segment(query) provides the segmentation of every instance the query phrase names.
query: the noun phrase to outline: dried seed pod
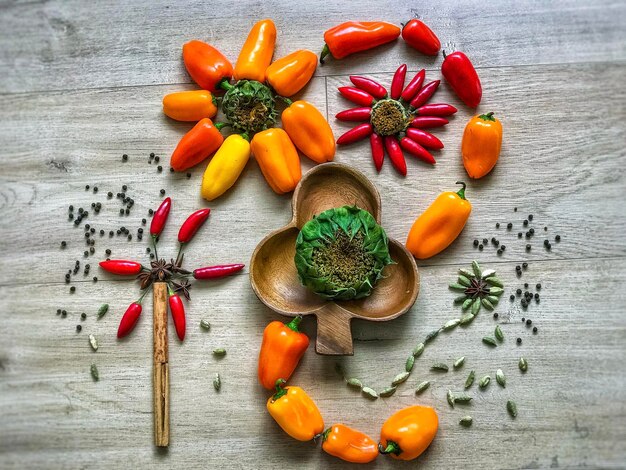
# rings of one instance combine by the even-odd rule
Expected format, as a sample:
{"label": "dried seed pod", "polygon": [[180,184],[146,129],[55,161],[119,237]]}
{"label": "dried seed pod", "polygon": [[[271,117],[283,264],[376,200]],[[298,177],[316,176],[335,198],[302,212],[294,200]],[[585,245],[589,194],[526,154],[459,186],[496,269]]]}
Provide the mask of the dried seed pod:
{"label": "dried seed pod", "polygon": [[497,345],[496,341],[494,338],[490,337],[483,337],[482,340],[483,343],[492,347],[496,347]]}
{"label": "dried seed pod", "polygon": [[500,369],[499,368],[496,372],[496,382],[504,388],[506,387],[506,379],[504,374],[502,370]]}
{"label": "dried seed pod", "polygon": [[463,285],[459,283],[451,283],[450,285],[449,283],[449,288],[453,290],[462,291],[462,292],[466,290],[466,286]]}
{"label": "dried seed pod", "polygon": [[430,384],[430,381],[424,381],[419,384],[418,385],[415,391],[416,394],[420,394],[428,388]]}
{"label": "dried seed pod", "polygon": [[432,365],[430,369],[432,371],[443,372],[447,372],[449,371],[449,367],[444,363],[436,363]]}
{"label": "dried seed pod", "polygon": [[[460,319],[460,324],[463,325],[468,324],[476,317],[470,313],[465,313]],[[471,299],[467,299],[470,300],[471,302]]]}
{"label": "dried seed pod", "polygon": [[369,387],[363,387],[362,389],[362,393],[364,396],[373,400],[378,399],[379,396],[376,391]]}
{"label": "dried seed pod", "polygon": [[395,376],[392,382],[392,386],[396,386],[406,381],[410,375],[410,373],[405,371]]}
{"label": "dried seed pod", "polygon": [[411,372],[414,366],[415,358],[415,356],[411,355],[407,358],[405,365],[405,368],[406,372]]}
{"label": "dried seed pod", "polygon": [[491,277],[495,275],[496,273],[496,271],[492,269],[489,269],[482,272],[482,279],[486,279]]}
{"label": "dried seed pod", "polygon": [[417,358],[418,357],[423,353],[425,346],[425,344],[423,343],[419,343],[414,349],[412,355]]}
{"label": "dried seed pod", "polygon": [[495,328],[494,334],[497,340],[501,342],[504,340],[504,336],[499,324]]}
{"label": "dried seed pod", "polygon": [[468,287],[471,285],[470,279],[462,275],[459,275],[458,278],[458,284]]}
{"label": "dried seed pod", "polygon": [[476,278],[480,279],[482,277],[482,273],[478,263],[476,260],[472,261],[472,268]]}
{"label": "dried seed pod", "polygon": [[465,359],[465,356],[462,356],[455,360],[455,361],[453,364],[453,368],[456,369],[460,368],[464,363]]}
{"label": "dried seed pod", "polygon": [[94,352],[98,350],[98,342],[96,338],[93,334],[90,334],[88,338],[89,340],[90,345]]}
{"label": "dried seed pod", "polygon": [[346,380],[347,385],[353,388],[361,389],[363,386],[362,387],[362,383],[359,379],[355,378],[351,378]]}
{"label": "dried seed pod", "polygon": [[503,288],[499,287],[490,287],[489,290],[489,294],[498,296],[502,294],[504,292]]}
{"label": "dried seed pod", "polygon": [[396,392],[397,388],[396,386],[392,386],[385,389],[380,392],[379,391],[379,396],[382,397],[389,397],[393,395]]}
{"label": "dried seed pod", "polygon": [[475,298],[471,306],[471,312],[473,315],[477,315],[480,309],[481,305],[481,299],[479,298]]}
{"label": "dried seed pod", "polygon": [[210,330],[210,323],[206,320],[202,319],[200,322],[200,327],[205,330]]}
{"label": "dried seed pod", "polygon": [[494,305],[486,298],[482,298],[481,301],[482,305],[487,309],[491,311],[494,309]]}
{"label": "dried seed pod", "polygon": [[101,318],[107,313],[109,306],[108,304],[102,304],[98,310],[97,314],[97,318],[99,319]]}
{"label": "dried seed pod", "polygon": [[90,371],[91,375],[94,380],[95,381],[99,381],[99,372],[97,367],[95,363],[92,363],[90,367]]}
{"label": "dried seed pod", "polygon": [[487,375],[480,379],[478,386],[482,389],[486,388],[489,384],[491,380],[490,376],[488,375]]}
{"label": "dried seed pod", "polygon": [[474,273],[471,271],[462,268],[460,269],[459,270],[459,274],[464,276],[469,279],[471,279],[475,277]]}
{"label": "dried seed pod", "polygon": [[521,357],[518,364],[519,368],[522,372],[526,372],[528,368],[528,364],[526,359],[522,357]]}
{"label": "dried seed pod", "polygon": [[226,355],[226,350],[223,348],[218,348],[213,350],[213,355],[218,357],[222,357]]}
{"label": "dried seed pod", "polygon": [[473,300],[470,296],[469,298],[466,298],[462,305],[462,310],[464,311],[471,307],[473,304],[474,298]]}
{"label": "dried seed pod", "polygon": [[512,417],[514,418],[518,415],[516,403],[510,400],[507,402],[506,408],[507,406],[507,410]]}
{"label": "dried seed pod", "polygon": [[438,336],[440,330],[438,329],[430,332],[426,337],[424,341],[426,343],[430,341]]}
{"label": "dried seed pod", "polygon": [[493,286],[501,288],[504,286],[502,281],[498,278],[494,276],[493,276],[485,279],[486,282]]}
{"label": "dried seed pod", "polygon": [[455,398],[451,390],[448,390],[446,396],[446,398],[449,404],[453,409],[455,405]]}
{"label": "dried seed pod", "polygon": [[455,403],[468,403],[474,398],[464,393],[459,393],[461,394],[456,394],[454,395],[455,401]]}
{"label": "dried seed pod", "polygon": [[443,325],[442,330],[447,331],[448,331],[454,328],[460,324],[460,319],[452,319],[454,320],[450,320]]}
{"label": "dried seed pod", "polygon": [[221,387],[221,379],[219,373],[215,373],[215,375],[213,381],[214,390],[219,391]]}
{"label": "dried seed pod", "polygon": [[473,369],[469,374],[465,382],[464,387],[466,389],[470,388],[474,382],[475,378],[475,372]]}
{"label": "dried seed pod", "polygon": [[460,424],[465,427],[469,427],[471,426],[473,421],[472,417],[468,415],[469,416],[465,416],[460,419],[459,424]]}

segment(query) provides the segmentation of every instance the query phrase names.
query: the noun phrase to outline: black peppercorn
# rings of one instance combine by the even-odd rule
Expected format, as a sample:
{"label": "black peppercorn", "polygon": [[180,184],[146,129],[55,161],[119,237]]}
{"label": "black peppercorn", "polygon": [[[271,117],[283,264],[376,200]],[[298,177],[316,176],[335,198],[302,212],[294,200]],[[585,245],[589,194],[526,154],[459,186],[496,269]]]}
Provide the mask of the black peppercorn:
{"label": "black peppercorn", "polygon": [[90,230],[91,235],[92,234],[95,234],[95,228],[92,227]]}
{"label": "black peppercorn", "polygon": [[67,312],[64,308],[61,312],[61,314],[64,318],[67,314]]}
{"label": "black peppercorn", "polygon": [[81,320],[85,320],[87,316],[86,313],[82,312],[84,313],[81,313]]}
{"label": "black peppercorn", "polygon": [[123,215],[124,213],[124,209],[120,209],[119,211],[120,215]]}
{"label": "black peppercorn", "polygon": [[68,245],[67,244],[66,241],[62,241],[61,243],[61,247],[64,248]]}
{"label": "black peppercorn", "polygon": [[152,216],[154,212],[153,209],[149,209],[148,212],[150,216]]}
{"label": "black peppercorn", "polygon": [[514,207],[514,212],[517,212],[518,208],[517,210],[517,207]]}
{"label": "black peppercorn", "polygon": [[497,250],[497,255],[500,255],[498,256],[502,255],[502,250],[500,249]]}
{"label": "black peppercorn", "polygon": [[537,334],[538,330],[536,326],[532,328],[534,329],[532,330],[534,334]]}
{"label": "black peppercorn", "polygon": [[83,327],[79,324],[77,325],[76,326],[76,330],[77,332],[81,332],[82,328]]}
{"label": "black peppercorn", "polygon": [[521,268],[518,264],[515,269],[517,270],[515,271],[519,271],[517,272],[521,271]]}
{"label": "black peppercorn", "polygon": [[512,229],[513,225],[512,223],[508,223],[507,225],[507,229],[510,230]]}
{"label": "black peppercorn", "polygon": [[546,247],[546,248],[549,252],[551,249],[551,244],[548,244]]}
{"label": "black peppercorn", "polygon": [[70,288],[70,293],[74,293],[76,289],[76,288],[77,287],[73,286],[71,287]]}
{"label": "black peppercorn", "polygon": [[525,318],[523,316],[521,320],[523,322],[525,322]]}
{"label": "black peppercorn", "polygon": [[529,231],[528,230],[525,234],[525,236],[528,240],[531,236],[531,235]]}
{"label": "black peppercorn", "polygon": [[114,231],[112,230],[110,230],[109,233],[109,237],[112,237],[114,235]]}
{"label": "black peppercorn", "polygon": [[526,218],[523,222],[523,226],[526,226],[524,227],[528,226],[528,221]]}
{"label": "black peppercorn", "polygon": [[128,241],[131,241],[132,239],[132,235],[130,234],[129,233],[127,237]]}
{"label": "black peppercorn", "polygon": [[106,249],[105,252],[105,253],[107,256],[111,254],[111,250],[110,249]]}
{"label": "black peppercorn", "polygon": [[529,231],[530,234],[533,235],[534,235],[535,231],[534,228],[530,228]]}
{"label": "black peppercorn", "polygon": [[528,216],[528,220],[532,221],[533,219],[533,215],[531,214],[529,215]]}
{"label": "black peppercorn", "polygon": [[487,245],[488,244],[488,240],[489,239],[485,238],[482,240],[483,244],[483,245]]}
{"label": "black peppercorn", "polygon": [[493,316],[495,320],[496,319],[497,319],[499,315],[497,312],[494,312]]}
{"label": "black peppercorn", "polygon": [[98,187],[96,186],[94,186],[93,191],[95,193],[99,192],[98,191]]}
{"label": "black peppercorn", "polygon": [[130,211],[131,210],[127,208],[125,211],[125,214],[128,215]]}
{"label": "black peppercorn", "polygon": [[474,239],[473,244],[476,248],[479,244],[479,241],[476,239]]}
{"label": "black peppercorn", "polygon": [[152,152],[149,154],[150,158],[154,158],[155,157],[155,153],[153,152]]}
{"label": "black peppercorn", "polygon": [[98,280],[98,279],[95,275],[93,278],[94,283],[95,282],[99,281]]}
{"label": "black peppercorn", "polygon": [[122,156],[122,160],[125,161],[129,160],[128,159],[128,155],[127,154],[123,154]]}
{"label": "black peppercorn", "polygon": [[60,315],[61,313],[61,309],[57,309],[56,313],[58,314],[56,315]]}
{"label": "black peppercorn", "polygon": [[531,319],[527,319],[526,321],[526,325],[529,326],[532,324],[532,320]]}
{"label": "black peppercorn", "polygon": [[175,171],[173,167],[170,167],[170,172],[173,173],[175,172],[173,171]]}
{"label": "black peppercorn", "polygon": [[104,236],[105,232],[102,228],[99,232],[100,236]]}
{"label": "black peppercorn", "polygon": [[515,295],[513,294],[510,295],[510,300],[513,301],[515,300]]}
{"label": "black peppercorn", "polygon": [[528,288],[529,284],[528,283],[524,283],[524,287],[527,288]]}
{"label": "black peppercorn", "polygon": [[516,341],[519,346],[522,342],[522,340],[519,336]]}
{"label": "black peppercorn", "polygon": [[506,248],[506,247],[507,246],[503,245],[500,247],[503,252]]}
{"label": "black peppercorn", "polygon": [[532,245],[528,244],[526,246],[526,251],[530,251],[531,250],[531,246]]}
{"label": "black peppercorn", "polygon": [[91,254],[94,254],[95,253],[95,249],[93,246],[89,248],[91,249],[89,250]]}
{"label": "black peppercorn", "polygon": [[84,257],[88,257],[89,254],[88,251],[84,251]]}
{"label": "black peppercorn", "polygon": [[527,308],[528,304],[526,299],[522,299],[521,302],[521,304],[523,308]]}
{"label": "black peppercorn", "polygon": [[543,243],[545,247],[546,246],[547,247],[549,243],[549,240],[547,239],[545,239]]}
{"label": "black peppercorn", "polygon": [[71,213],[68,215],[68,219],[71,220],[74,218],[74,215],[75,214]]}
{"label": "black peppercorn", "polygon": [[536,289],[539,290],[541,289],[541,284],[539,283],[536,284]]}
{"label": "black peppercorn", "polygon": [[165,190],[164,189],[160,189],[160,194],[163,195],[165,194]]}
{"label": "black peppercorn", "polygon": [[522,291],[519,287],[516,291],[516,293],[519,297],[522,293]]}
{"label": "black peppercorn", "polygon": [[89,190],[90,186],[91,185],[86,185],[85,188],[85,190]]}
{"label": "black peppercorn", "polygon": [[526,263],[525,261],[523,264],[522,262],[522,267],[524,270],[527,269],[528,265],[527,261]]}
{"label": "black peppercorn", "polygon": [[555,241],[558,242],[559,242],[561,238],[560,235],[556,235],[555,237]]}
{"label": "black peppercorn", "polygon": [[143,228],[138,228],[138,232],[141,233],[145,232],[144,231]]}
{"label": "black peppercorn", "polygon": [[518,238],[522,238],[523,234],[522,232],[518,232]]}
{"label": "black peppercorn", "polygon": [[484,247],[483,244],[479,244],[478,248],[482,251]]}
{"label": "black peppercorn", "polygon": [[160,164],[157,168],[158,172],[162,172],[162,167]]}
{"label": "black peppercorn", "polygon": [[159,163],[158,162],[160,161],[160,157],[159,156],[155,156],[154,158],[155,162]]}
{"label": "black peppercorn", "polygon": [[499,228],[500,227],[500,223],[496,223],[496,228]]}
{"label": "black peppercorn", "polygon": [[151,248],[150,247],[146,247],[146,252],[149,253],[151,252]]}
{"label": "black peppercorn", "polygon": [[189,171],[187,174],[186,172],[186,176],[188,179],[191,178],[192,175]]}

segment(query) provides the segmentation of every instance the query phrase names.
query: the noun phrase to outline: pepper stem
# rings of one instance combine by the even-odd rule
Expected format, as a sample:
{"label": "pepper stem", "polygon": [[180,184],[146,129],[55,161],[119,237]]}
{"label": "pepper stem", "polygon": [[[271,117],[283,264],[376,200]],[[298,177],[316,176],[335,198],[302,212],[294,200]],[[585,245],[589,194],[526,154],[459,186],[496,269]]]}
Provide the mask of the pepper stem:
{"label": "pepper stem", "polygon": [[157,249],[157,242],[156,240],[157,236],[155,235],[151,235],[152,243],[153,241],[153,246],[155,254],[155,259],[157,260],[159,259]]}
{"label": "pepper stem", "polygon": [[214,127],[218,130],[220,130],[225,127],[230,127],[231,125],[231,123],[227,122],[216,122],[215,124],[214,122]]}
{"label": "pepper stem", "polygon": [[286,97],[279,95],[277,95],[277,98],[280,98],[288,107],[292,105],[293,103],[294,102],[290,99]]}
{"label": "pepper stem", "polygon": [[299,332],[298,326],[300,323],[303,317],[299,315],[295,317],[295,318],[285,325],[287,327],[295,332]]}
{"label": "pepper stem", "polygon": [[462,185],[462,187],[457,193],[461,199],[465,200],[465,193],[466,185],[464,182],[458,181],[454,184],[458,184]]}
{"label": "pepper stem", "polygon": [[380,453],[384,455],[384,454],[388,454],[392,453],[399,456],[402,451],[398,444],[392,441],[387,441],[387,445],[385,448],[380,442],[378,446],[379,452]]}
{"label": "pepper stem", "polygon": [[478,117],[483,120],[488,121],[494,121],[495,123],[495,118],[493,117],[494,113],[495,112],[490,112],[488,113],[479,115]]}
{"label": "pepper stem", "polygon": [[[179,245],[179,248],[176,259],[176,265],[180,267],[180,266],[182,263],[181,254],[183,250],[184,244],[182,241]],[[180,263],[179,261],[180,259]]]}
{"label": "pepper stem", "polygon": [[324,60],[327,55],[331,53],[330,52],[329,48],[327,44],[325,44],[320,54],[320,64],[324,65]]}
{"label": "pepper stem", "polygon": [[279,378],[276,382],[275,386],[276,392],[272,397],[271,401],[274,402],[287,393],[287,389],[282,387],[286,382],[283,378]]}
{"label": "pepper stem", "polygon": [[148,288],[147,290],[146,288],[144,292],[140,297],[135,303],[140,304],[141,304],[143,299],[147,293],[148,292]]}
{"label": "pepper stem", "polygon": [[322,442],[324,442],[327,440],[328,436],[332,431],[332,426],[328,428],[320,434],[315,437],[320,437],[322,438]]}
{"label": "pepper stem", "polygon": [[222,89],[227,91],[234,87],[233,86],[233,85],[229,83],[228,78],[223,78],[218,84],[216,87],[217,88],[222,88]]}
{"label": "pepper stem", "polygon": [[442,55],[443,53],[444,61],[446,59],[447,55],[445,51],[446,50],[442,50]]}
{"label": "pepper stem", "polygon": [[242,138],[249,142],[250,141],[250,137],[247,132],[245,132],[240,134]]}

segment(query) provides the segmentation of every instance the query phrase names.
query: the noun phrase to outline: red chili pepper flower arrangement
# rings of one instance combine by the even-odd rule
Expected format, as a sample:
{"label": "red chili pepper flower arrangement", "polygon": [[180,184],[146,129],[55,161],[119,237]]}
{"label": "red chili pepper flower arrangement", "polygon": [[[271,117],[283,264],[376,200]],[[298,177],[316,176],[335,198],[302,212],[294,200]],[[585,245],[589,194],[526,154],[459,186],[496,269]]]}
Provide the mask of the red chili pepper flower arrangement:
{"label": "red chili pepper flower arrangement", "polygon": [[157,247],[158,239],[164,228],[171,209],[171,200],[168,196],[154,213],[150,228],[150,232],[156,260],[151,262],[149,268],[135,261],[108,259],[99,263],[101,268],[110,273],[125,276],[136,276],[140,283],[140,288],[143,292],[139,298],[128,307],[121,319],[116,337],[121,338],[129,334],[134,328],[142,311],[142,301],[152,284],[157,281],[168,283],[168,301],[174,324],[178,338],[183,342],[185,335],[185,310],[180,294],[190,301],[189,291],[191,287],[189,280],[190,275],[196,280],[215,279],[229,275],[241,270],[245,264],[234,264],[214,266],[199,268],[191,272],[182,268],[184,255],[183,251],[185,244],[189,242],[207,219],[210,213],[210,209],[201,209],[191,214],[182,225],[178,233],[179,249],[176,260],[172,259],[168,262],[163,258],[158,258]]}
{"label": "red chili pepper flower arrangement", "polygon": [[360,107],[341,111],[336,116],[337,120],[363,122],[337,138],[337,144],[349,144],[369,137],[373,159],[377,171],[381,171],[385,150],[397,172],[406,175],[407,169],[403,150],[423,161],[434,165],[435,159],[429,150],[439,150],[445,146],[436,136],[422,129],[439,127],[448,124],[446,117],[458,112],[454,106],[442,103],[426,104],[438,88],[441,80],[433,81],[423,86],[425,78],[425,69],[420,70],[408,84],[404,86],[407,67],[404,63],[396,71],[393,78],[390,91],[375,81],[365,77],[351,76],[350,79],[354,86],[338,87],[340,94]]}

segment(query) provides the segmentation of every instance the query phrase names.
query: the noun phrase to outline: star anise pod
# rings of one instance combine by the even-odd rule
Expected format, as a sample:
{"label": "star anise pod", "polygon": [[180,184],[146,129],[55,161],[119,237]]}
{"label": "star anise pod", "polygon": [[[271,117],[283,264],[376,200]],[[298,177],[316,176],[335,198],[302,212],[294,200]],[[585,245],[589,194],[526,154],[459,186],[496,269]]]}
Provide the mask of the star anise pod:
{"label": "star anise pod", "polygon": [[140,289],[143,290],[150,286],[153,280],[152,277],[152,273],[150,272],[141,272],[137,277],[138,280],[140,280]]}
{"label": "star anise pod", "polygon": [[[471,271],[460,268],[457,282],[449,285],[450,289],[460,291],[464,294],[454,300],[457,303],[462,303],[462,309],[465,310],[471,308],[471,313],[474,317],[479,311],[482,306],[489,310],[493,310],[503,292],[503,285],[501,280],[497,278],[494,270],[488,270],[482,271],[477,262],[473,261]],[[471,322],[471,315],[469,319]]]}
{"label": "star anise pod", "polygon": [[159,260],[151,262],[151,269],[152,267],[151,273],[153,280],[163,281],[172,276],[172,264],[167,262],[163,259],[159,259]]}
{"label": "star anise pod", "polygon": [[174,287],[174,292],[177,293],[181,293],[188,301],[190,300],[190,296],[189,291],[191,288],[191,284],[186,280],[182,280],[178,282],[174,281],[172,283]]}
{"label": "star anise pod", "polygon": [[180,261],[178,264],[172,259],[171,258],[171,263],[172,267],[171,269],[173,273],[182,274],[191,274],[191,272],[180,267]]}

